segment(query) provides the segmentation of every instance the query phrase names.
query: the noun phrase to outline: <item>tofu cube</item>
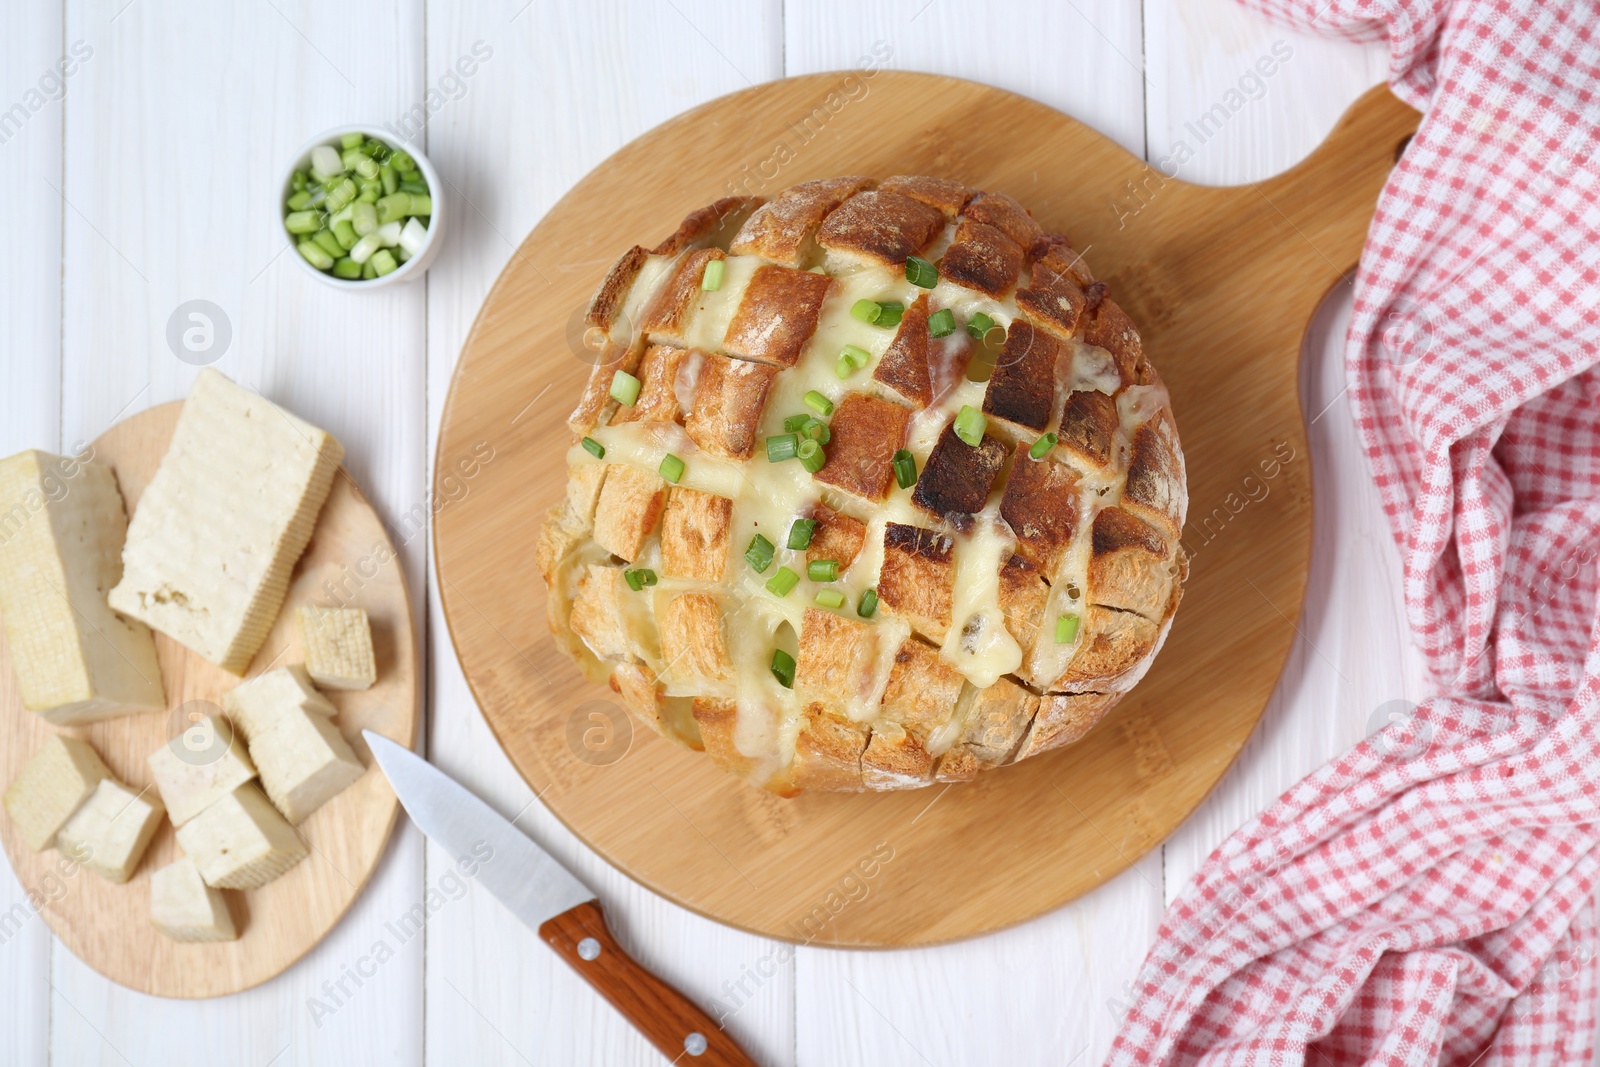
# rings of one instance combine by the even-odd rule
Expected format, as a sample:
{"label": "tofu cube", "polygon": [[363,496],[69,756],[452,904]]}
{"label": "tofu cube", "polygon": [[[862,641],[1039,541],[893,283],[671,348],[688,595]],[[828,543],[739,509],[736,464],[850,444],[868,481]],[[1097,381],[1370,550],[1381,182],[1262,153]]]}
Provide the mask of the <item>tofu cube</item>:
{"label": "tofu cube", "polygon": [[361,777],[365,769],[336,726],[327,717],[294,707],[282,714],[271,728],[251,740],[250,749],[260,773],[263,786],[276,807],[292,824],[298,824],[324,803]]}
{"label": "tofu cube", "polygon": [[164,808],[148,789],[138,793],[107,776],[100,780],[94,793],[62,828],[58,835],[58,846],[62,852],[77,859],[101,877],[118,884],[126,882],[141,859],[163,818]]}
{"label": "tofu cube", "polygon": [[0,461],[0,612],[23,705],[56,725],[84,723],[164,706],[163,688],[152,637],[146,626],[114,614],[106,596],[122,575],[121,557],[127,527],[122,499],[110,467],[29,450]]}
{"label": "tofu cube", "polygon": [[308,543],[344,452],[336,439],[208,367],[196,377],[163,460],[141,496],[128,529],[121,580],[108,594],[111,607],[164,633],[230,673],[242,674],[267,636],[286,595],[291,571]]}
{"label": "tofu cube", "polygon": [[53,845],[60,830],[84,802],[94,793],[99,782],[112,774],[89,743],[74,737],[53,734],[33,757],[4,794],[4,806],[27,844],[37,853]]}
{"label": "tofu cube", "polygon": [[330,717],[338,711],[313,685],[305,667],[294,664],[270,671],[248,680],[226,693],[223,698],[223,706],[235,729],[248,741],[269,729],[284,712],[296,708]]}
{"label": "tofu cube", "polygon": [[375,683],[377,674],[368,614],[362,609],[305,606],[298,609],[297,615],[306,661],[306,670],[315,683],[325,688],[343,690],[365,690]]}
{"label": "tofu cube", "polygon": [[147,759],[161,797],[175,826],[181,826],[219,799],[258,774],[242,739],[238,738],[227,719],[219,716],[202,716]]}
{"label": "tofu cube", "polygon": [[256,889],[280,876],[309,854],[304,842],[255,783],[246,783],[210,806],[175,832],[180,846],[194,862],[206,884],[215,888]]}
{"label": "tofu cube", "polygon": [[192,858],[183,857],[151,874],[151,922],[160,932],[179,942],[211,942],[236,940],[238,935],[222,892],[206,884]]}

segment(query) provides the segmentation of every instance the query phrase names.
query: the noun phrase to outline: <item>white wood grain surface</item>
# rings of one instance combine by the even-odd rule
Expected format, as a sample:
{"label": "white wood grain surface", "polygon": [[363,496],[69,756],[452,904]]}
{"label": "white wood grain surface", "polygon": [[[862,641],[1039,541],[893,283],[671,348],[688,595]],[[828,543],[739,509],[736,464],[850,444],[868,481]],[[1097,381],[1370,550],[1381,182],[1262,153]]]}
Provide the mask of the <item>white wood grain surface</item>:
{"label": "white wood grain surface", "polygon": [[[575,180],[630,138],[703,100],[782,75],[851,67],[876,48],[891,68],[935,71],[993,83],[1064,109],[1153,161],[1193,141],[1181,177],[1210,184],[1261,179],[1306,155],[1358,93],[1383,77],[1383,51],[1295,36],[1221,0],[1078,0],[1061,6],[967,0],[640,0],[604,5],[538,0],[350,0],[335,6],[301,0],[33,0],[0,8],[0,190],[10,214],[0,307],[8,344],[0,363],[0,449],[73,447],[130,410],[182,396],[196,369],[174,357],[165,339],[168,318],[183,301],[209,299],[227,315],[233,340],[215,365],[339,434],[355,476],[391,523],[428,637],[429,752],[596,885],[621,937],[642,960],[700,1000],[767,1064],[1089,1064],[1105,1056],[1123,996],[1169,900],[1215,845],[1297,778],[1359,738],[1378,704],[1420,692],[1395,593],[1398,564],[1349,425],[1337,348],[1348,301],[1333,293],[1305,353],[1318,513],[1310,596],[1294,654],[1263,724],[1217,792],[1166,845],[1085,899],[1015,930],[935,950],[883,953],[789,950],[683,912],[605,867],[548,815],[499,750],[465,688],[438,609],[427,539],[406,519],[472,487],[431,485],[432,444],[456,355],[483,298],[522,237]],[[0,925],[0,1063],[24,1065],[657,1064],[656,1053],[485,893],[450,877],[448,860],[403,823],[372,884],[327,941],[277,981],[239,996],[199,1004],[157,1000],[111,986],[54,943],[39,919]],[[413,139],[443,175],[452,231],[426,282],[355,297],[316,284],[279,252],[275,197],[281,167],[306,137],[345,121],[403,124],[431,95],[437,105]],[[384,926],[433,890],[443,894],[423,936],[399,945]],[[0,915],[28,916],[25,892],[8,870],[0,878]],[[1188,130],[1233,90],[1247,102],[1196,136]],[[397,953],[370,978],[363,960],[381,939]],[[62,84],[48,74],[87,49]],[[1272,75],[1247,80],[1261,57],[1274,57]]]}

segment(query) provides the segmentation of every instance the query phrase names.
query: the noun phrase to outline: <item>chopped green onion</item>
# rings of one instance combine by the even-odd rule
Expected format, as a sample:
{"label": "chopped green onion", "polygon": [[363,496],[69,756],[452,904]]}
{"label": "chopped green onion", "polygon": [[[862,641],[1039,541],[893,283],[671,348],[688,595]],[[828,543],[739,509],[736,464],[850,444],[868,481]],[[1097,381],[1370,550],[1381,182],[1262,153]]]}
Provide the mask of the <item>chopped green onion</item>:
{"label": "chopped green onion", "polygon": [[809,473],[815,474],[826,464],[826,456],[818,442],[809,438],[800,442],[796,454],[801,463]]}
{"label": "chopped green onion", "polygon": [[894,454],[892,462],[898,486],[903,489],[911,486],[917,481],[917,473],[915,459],[912,453],[906,449],[900,449]]}
{"label": "chopped green onion", "polygon": [[881,302],[880,307],[880,315],[876,322],[877,326],[884,328],[892,328],[898,326],[903,316],[904,308],[900,302]]}
{"label": "chopped green onion", "polygon": [[298,170],[293,173],[291,183],[291,187],[297,192],[305,191],[307,183],[306,172]]}
{"label": "chopped green onion", "polygon": [[875,589],[868,589],[862,594],[857,611],[858,615],[863,618],[871,618],[876,612],[879,600],[878,594]]}
{"label": "chopped green onion", "polygon": [[823,394],[815,390],[810,390],[805,393],[803,399],[806,405],[824,417],[831,415],[834,409],[833,403]]}
{"label": "chopped green onion", "polygon": [[702,278],[701,289],[705,291],[716,291],[720,289],[724,278],[725,264],[724,260],[713,260],[707,264]]}
{"label": "chopped green onion", "polygon": [[339,151],[327,145],[322,145],[312,149],[310,161],[312,176],[322,182],[341,174],[343,169]]}
{"label": "chopped green onion", "polygon": [[297,212],[306,208],[309,204],[312,198],[312,193],[304,190],[300,190],[289,197],[285,205],[293,212]]}
{"label": "chopped green onion", "polygon": [[797,519],[791,526],[786,543],[788,548],[792,550],[802,550],[808,548],[813,538],[816,521],[812,519]]}
{"label": "chopped green onion", "polygon": [[362,264],[362,272],[361,276],[362,280],[371,280],[377,277],[375,266],[374,266],[369,258],[366,263]]}
{"label": "chopped green onion", "polygon": [[358,235],[351,222],[347,220],[339,220],[332,224],[331,231],[341,249],[341,255],[353,248],[359,239]]}
{"label": "chopped green onion", "polygon": [[375,253],[370,259],[378,276],[382,277],[396,270],[399,265],[390,249],[384,248]]}
{"label": "chopped green onion", "polygon": [[591,437],[586,436],[582,439],[581,443],[584,449],[597,458],[604,458],[606,451],[604,445]]}
{"label": "chopped green onion", "polygon": [[1054,433],[1046,433],[1033,444],[1028,453],[1031,460],[1039,460],[1045,457],[1059,441],[1058,435]]}
{"label": "chopped green onion", "polygon": [[358,194],[358,187],[352,179],[346,178],[328,191],[327,203],[330,210],[337,211],[355,200]]}
{"label": "chopped green onion", "polygon": [[815,416],[804,413],[799,413],[788,417],[784,420],[783,427],[786,432],[797,432],[803,430],[806,426]]}
{"label": "chopped green onion", "polygon": [[363,153],[350,168],[360,177],[375,182],[379,179],[381,169],[379,164]]}
{"label": "chopped green onion", "polygon": [[410,199],[410,215],[415,216],[421,216],[426,217],[431,216],[432,209],[431,197],[426,192],[408,191]]}
{"label": "chopped green onion", "polygon": [[674,454],[669,453],[662,459],[658,472],[668,481],[674,484],[679,482],[685,471],[685,462]]}
{"label": "chopped green onion", "polygon": [[1075,640],[1079,629],[1080,620],[1077,614],[1063,614],[1057,618],[1055,629],[1055,643],[1060,644],[1069,644]]}
{"label": "chopped green onion", "polygon": [[357,132],[342,134],[341,141],[341,146],[345,149],[353,149],[358,148],[364,144],[366,139],[364,134]]}
{"label": "chopped green onion", "polygon": [[810,580],[818,582],[830,582],[838,580],[839,566],[837,561],[831,560],[812,560],[807,565],[807,576]]}
{"label": "chopped green onion", "polygon": [[799,441],[797,435],[793,433],[766,437],[766,449],[769,462],[779,462],[794,458],[797,454]]}
{"label": "chopped green onion", "polygon": [[916,256],[909,256],[905,264],[905,276],[907,281],[919,287],[929,289],[935,287],[938,281],[938,271],[931,262]]}
{"label": "chopped green onion", "polygon": [[658,577],[653,570],[646,568],[624,571],[624,577],[632,590],[639,591],[644,587],[658,585]]}
{"label": "chopped green onion", "polygon": [[309,210],[295,211],[286,216],[284,221],[285,227],[291,234],[306,235],[314,233],[322,227],[321,213]]}
{"label": "chopped green onion", "polygon": [[381,236],[375,231],[359,239],[349,252],[350,257],[359,263],[365,264],[383,247]]}
{"label": "chopped green onion", "polygon": [[379,179],[384,195],[391,194],[399,190],[400,177],[391,164],[385,163],[380,166]]}
{"label": "chopped green onion", "polygon": [[394,154],[391,161],[396,168],[401,172],[410,173],[417,169],[415,161],[408,153],[403,150],[397,149]]}
{"label": "chopped green onion", "polygon": [[641,387],[641,382],[637,377],[619,368],[614,374],[609,392],[610,396],[624,406],[633,406],[637,401]]}
{"label": "chopped green onion", "polygon": [[986,428],[986,417],[978,410],[968,405],[963,405],[954,421],[954,429],[957,436],[968,445],[976,447],[981,444]]}
{"label": "chopped green onion", "polygon": [[882,314],[883,308],[878,302],[867,299],[859,299],[852,306],[850,314],[859,321],[869,324],[877,323]]}
{"label": "chopped green onion", "polygon": [[794,658],[781,649],[775,649],[771,660],[770,669],[779,682],[786,688],[793,688],[796,666]]}
{"label": "chopped green onion", "polygon": [[385,223],[405,218],[412,214],[411,205],[412,194],[405,192],[398,192],[381,197],[375,204],[379,223]]}
{"label": "chopped green onion", "polygon": [[418,253],[427,240],[428,229],[414,217],[407,220],[400,233],[398,244],[407,257]]}
{"label": "chopped green onion", "polygon": [[330,229],[321,229],[311,236],[313,241],[336,259],[343,256],[346,249]]}
{"label": "chopped green onion", "polygon": [[844,606],[845,598],[840,591],[832,589],[825,589],[818,592],[815,597],[815,601],[824,607],[836,610]]}
{"label": "chopped green onion", "polygon": [[844,355],[840,355],[836,363],[835,368],[836,376],[842,380],[848,379],[858,368]]}
{"label": "chopped green onion", "polygon": [[415,195],[425,195],[428,191],[427,186],[414,175],[402,179],[399,184],[399,192]]}
{"label": "chopped green onion", "polygon": [[970,336],[981,341],[995,324],[991,316],[980,312],[972,316],[968,321],[966,328]]}
{"label": "chopped green onion", "polygon": [[857,368],[864,368],[871,357],[868,351],[854,344],[847,344],[842,347],[841,357],[846,359]]}
{"label": "chopped green onion", "polygon": [[319,270],[328,270],[334,265],[334,257],[313,241],[303,240],[297,243],[297,250],[306,260]]}
{"label": "chopped green onion", "polygon": [[816,441],[820,445],[827,445],[831,438],[831,431],[827,423],[813,416],[807,416],[806,421],[802,426],[800,431],[803,437]]}
{"label": "chopped green onion", "polygon": [[765,584],[767,589],[778,597],[785,597],[795,586],[799,581],[799,575],[794,571],[784,566],[780,566],[773,576]]}
{"label": "chopped green onion", "polygon": [[928,320],[930,335],[935,338],[942,338],[954,332],[956,327],[954,312],[950,309],[946,308],[933,313]]}
{"label": "chopped green onion", "polygon": [[343,256],[335,261],[332,268],[332,273],[337,277],[348,280],[360,280],[363,266],[347,256]]}
{"label": "chopped green onion", "polygon": [[358,203],[352,206],[350,222],[358,235],[365,236],[378,228],[379,222],[376,209],[372,204]]}
{"label": "chopped green onion", "polygon": [[766,538],[758,533],[753,538],[744,555],[751,568],[757,573],[763,573],[772,564],[775,554],[775,546]]}

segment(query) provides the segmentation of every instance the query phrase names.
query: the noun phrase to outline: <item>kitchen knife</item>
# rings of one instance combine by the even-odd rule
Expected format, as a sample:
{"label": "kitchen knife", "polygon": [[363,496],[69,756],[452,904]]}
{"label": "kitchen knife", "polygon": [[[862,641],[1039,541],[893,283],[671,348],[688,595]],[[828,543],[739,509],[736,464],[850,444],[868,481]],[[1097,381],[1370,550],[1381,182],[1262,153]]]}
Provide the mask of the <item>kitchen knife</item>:
{"label": "kitchen knife", "polygon": [[458,783],[407,748],[371,731],[362,731],[371,750],[412,821],[431,839],[461,860],[476,861],[475,880],[515,914],[642,1033],[670,1062],[721,1067],[755,1067],[755,1063],[711,1018],[684,995],[642,967],[622,949],[609,930],[596,894],[515,826]]}

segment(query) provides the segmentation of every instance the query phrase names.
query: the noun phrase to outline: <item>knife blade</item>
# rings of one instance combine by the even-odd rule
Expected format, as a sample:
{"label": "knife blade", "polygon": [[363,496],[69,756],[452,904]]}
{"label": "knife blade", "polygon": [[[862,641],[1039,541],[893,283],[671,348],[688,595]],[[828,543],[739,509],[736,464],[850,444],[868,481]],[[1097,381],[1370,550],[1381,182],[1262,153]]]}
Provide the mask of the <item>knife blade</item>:
{"label": "knife blade", "polygon": [[527,835],[459,783],[399,743],[368,730],[362,734],[410,818],[430,838],[460,860],[472,859],[477,881],[540,937],[672,1062],[720,1067],[755,1067],[755,1062],[702,1009],[629,956],[611,934],[595,893]]}

